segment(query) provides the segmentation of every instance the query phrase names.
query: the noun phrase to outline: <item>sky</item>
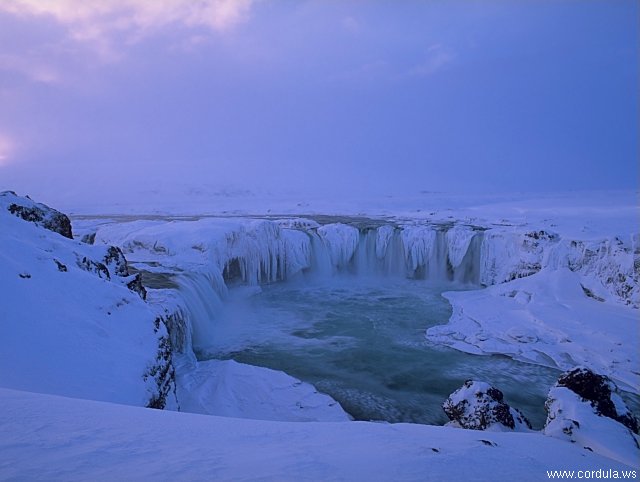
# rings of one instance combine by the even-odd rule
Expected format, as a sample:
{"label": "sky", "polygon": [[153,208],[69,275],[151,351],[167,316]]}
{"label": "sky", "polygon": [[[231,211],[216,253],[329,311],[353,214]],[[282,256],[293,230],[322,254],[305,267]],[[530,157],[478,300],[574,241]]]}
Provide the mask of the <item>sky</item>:
{"label": "sky", "polygon": [[79,200],[116,199],[123,191],[207,184],[226,189],[275,191],[282,190],[327,194],[437,191],[456,192],[495,192],[638,188],[638,1],[526,1],[200,0],[109,0],[1,0],[0,5],[0,188],[55,200],[63,194],[77,193]]}

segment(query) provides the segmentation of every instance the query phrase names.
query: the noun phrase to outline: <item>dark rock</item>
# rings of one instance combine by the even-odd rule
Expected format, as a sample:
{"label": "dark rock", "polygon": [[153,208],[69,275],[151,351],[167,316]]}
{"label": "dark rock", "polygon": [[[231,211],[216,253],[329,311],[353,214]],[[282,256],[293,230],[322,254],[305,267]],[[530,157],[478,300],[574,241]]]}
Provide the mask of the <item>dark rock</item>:
{"label": "dark rock", "polygon": [[47,229],[58,233],[70,239],[73,239],[71,223],[68,217],[62,213],[41,203],[36,203],[30,199],[18,196],[11,191],[0,192],[0,197],[7,198],[11,203],[6,207],[10,213],[27,221],[43,227]]}
{"label": "dark rock", "polygon": [[136,293],[145,301],[147,296],[147,292],[142,282],[142,278],[140,273],[135,273],[137,274],[131,276],[129,281],[127,281],[126,285],[128,289]]}
{"label": "dark rock", "polygon": [[55,259],[54,260],[55,264],[56,262],[57,267],[60,272],[67,272],[68,270],[67,266]]}
{"label": "dark rock", "polygon": [[545,435],[576,444],[582,447],[590,447],[593,451],[628,465],[637,465],[640,455],[639,437],[634,432],[637,427],[637,422],[622,400],[614,383],[605,376],[599,375],[586,368],[577,368],[561,375],[558,381],[549,391],[545,404],[547,418],[543,431]]}
{"label": "dark rock", "polygon": [[190,326],[181,310],[178,310],[171,313],[167,312],[162,319],[167,329],[174,352],[179,353],[187,353],[192,350],[191,343],[192,335]]}
{"label": "dark rock", "polygon": [[115,246],[109,246],[105,255],[103,259],[103,263],[109,268],[111,273],[121,277],[125,277],[129,276],[129,272],[126,259],[121,249]]}
{"label": "dark rock", "polygon": [[111,278],[108,268],[101,262],[97,262],[85,256],[80,260],[78,260],[78,266],[86,271],[97,273],[100,278],[110,280]]}
{"label": "dark rock", "polygon": [[525,236],[536,240],[555,241],[559,238],[558,234],[554,233],[550,233],[543,230],[535,231],[526,233]]}
{"label": "dark rock", "polygon": [[511,407],[504,401],[502,392],[486,383],[472,380],[467,380],[462,387],[450,395],[443,405],[445,413],[451,421],[463,428],[478,430],[485,430],[491,426],[497,424],[513,430],[525,431],[532,428],[529,422],[520,411]]}
{"label": "dark rock", "polygon": [[479,441],[483,443],[485,445],[494,447],[498,445],[497,444],[493,442],[487,440],[481,439]]}
{"label": "dark rock", "polygon": [[581,287],[586,296],[600,302],[605,302],[605,299],[596,295],[592,290],[588,288],[581,284],[580,285]]}
{"label": "dark rock", "polygon": [[92,245],[95,243],[96,234],[95,232],[84,235],[81,239],[81,242]]}
{"label": "dark rock", "polygon": [[[166,405],[168,396],[173,392],[174,396],[176,388],[175,375],[175,370],[172,363],[172,353],[171,344],[169,338],[165,336],[159,337],[158,350],[156,357],[155,364],[148,368],[143,377],[145,381],[151,376],[155,381],[157,391],[150,398],[146,406],[147,408],[164,409]],[[160,318],[156,323],[164,322]]]}
{"label": "dark rock", "polygon": [[608,417],[621,423],[637,434],[639,427],[638,421],[629,410],[620,397],[618,389],[614,382],[604,375],[597,374],[587,368],[580,367],[561,374],[555,386],[568,388],[584,400],[589,402],[597,415]]}

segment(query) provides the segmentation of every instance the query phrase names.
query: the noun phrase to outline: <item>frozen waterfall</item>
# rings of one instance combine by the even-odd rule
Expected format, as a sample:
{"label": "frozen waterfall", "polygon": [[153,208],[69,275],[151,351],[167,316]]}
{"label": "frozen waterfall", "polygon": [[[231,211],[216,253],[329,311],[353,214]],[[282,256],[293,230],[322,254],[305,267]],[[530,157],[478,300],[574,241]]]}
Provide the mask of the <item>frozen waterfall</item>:
{"label": "frozen waterfall", "polygon": [[265,283],[311,279],[326,279],[336,276],[424,279],[439,282],[454,282],[460,284],[479,285],[480,279],[482,232],[466,226],[443,227],[439,226],[399,226],[357,227],[341,223],[321,225],[312,222],[288,224],[262,220],[228,233],[212,242],[208,250],[211,255],[210,262],[200,271],[181,275],[176,278],[184,304],[186,318],[191,330],[195,350],[203,346],[213,335],[214,325],[210,322],[215,319],[227,294],[228,286],[241,284],[251,286],[258,286]]}
{"label": "frozen waterfall", "polygon": [[244,237],[232,237],[230,252],[234,255],[225,260],[223,274],[227,282],[239,281],[249,284],[259,284],[290,279],[300,274],[322,277],[329,277],[338,274],[348,274],[358,276],[391,276],[440,281],[452,281],[469,284],[478,284],[480,280],[480,247],[483,233],[466,226],[457,226],[447,229],[434,226],[396,226],[386,225],[375,228],[359,228],[346,224],[337,223],[320,226],[306,226],[301,229],[287,227],[262,231],[262,238],[250,232]]}

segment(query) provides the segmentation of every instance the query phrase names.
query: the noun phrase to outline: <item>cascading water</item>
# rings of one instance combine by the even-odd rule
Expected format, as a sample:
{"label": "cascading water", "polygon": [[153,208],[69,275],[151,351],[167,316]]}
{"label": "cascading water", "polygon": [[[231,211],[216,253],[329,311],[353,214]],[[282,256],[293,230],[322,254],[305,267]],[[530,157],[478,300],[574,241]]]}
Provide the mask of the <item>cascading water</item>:
{"label": "cascading water", "polygon": [[478,286],[480,277],[480,246],[482,242],[482,232],[467,228],[453,228],[447,231],[430,227],[410,227],[400,228],[387,225],[377,228],[365,228],[358,230],[350,226],[342,225],[332,225],[332,231],[309,232],[311,243],[311,262],[308,271],[319,276],[328,276],[338,273],[348,273],[360,276],[372,276],[426,279],[437,282],[454,282]]}
{"label": "cascading water", "polygon": [[[178,279],[192,328],[194,349],[199,358],[226,358],[285,371],[329,393],[357,418],[428,423],[445,422],[439,404],[467,378],[475,377],[496,383],[522,407],[535,404],[541,407],[538,414],[527,414],[541,425],[543,400],[556,372],[540,367],[525,367],[510,359],[480,358],[428,344],[424,336],[425,328],[448,321],[451,309],[440,295],[444,290],[477,288],[480,283],[480,256],[483,233],[470,227],[405,226],[353,227],[342,223],[319,226],[262,228],[262,237],[249,233],[246,240],[236,236],[230,239],[226,257],[211,263],[211,273],[186,276]],[[532,379],[544,380],[539,391],[535,388],[511,390],[503,384],[509,373],[525,373]],[[248,297],[234,286],[260,286]]]}

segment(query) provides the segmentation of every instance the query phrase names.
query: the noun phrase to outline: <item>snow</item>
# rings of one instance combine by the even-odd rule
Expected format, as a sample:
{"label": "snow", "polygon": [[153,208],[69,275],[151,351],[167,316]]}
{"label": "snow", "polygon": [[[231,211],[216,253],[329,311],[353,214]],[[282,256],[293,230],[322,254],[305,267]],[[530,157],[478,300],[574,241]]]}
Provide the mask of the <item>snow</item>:
{"label": "snow", "polygon": [[167,334],[161,323],[155,332],[156,311],[126,287],[126,280],[106,271],[89,271],[83,261],[101,260],[105,253],[105,246],[91,246],[65,238],[59,234],[11,215],[0,204],[0,366],[0,386],[18,389],[144,406],[156,390],[154,377],[143,380],[144,373],[155,363],[160,338]]}
{"label": "snow", "polygon": [[425,192],[388,196],[311,196],[305,192],[231,192],[227,189],[213,185],[187,186],[171,183],[154,192],[137,193],[133,190],[118,203],[101,204],[98,200],[92,204],[71,198],[56,203],[56,207],[76,217],[80,215],[117,215],[122,220],[124,216],[139,215],[172,216],[176,217],[201,216],[245,217],[249,216],[294,217],[320,215],[355,216],[401,221],[451,222],[457,220],[469,225],[502,226],[529,226],[535,229],[545,227],[566,237],[588,240],[614,235],[627,236],[637,230],[638,208],[638,191],[576,191],[540,193],[512,193],[490,194]]}
{"label": "snow", "polygon": [[640,467],[640,450],[639,446],[640,438],[620,423],[612,419],[595,414],[591,404],[566,387],[555,386],[550,390],[547,403],[548,407],[548,418],[543,434],[556,438],[569,441],[583,447],[588,447],[595,452],[630,466]]}
{"label": "snow", "polygon": [[579,446],[539,434],[482,432],[412,424],[270,422],[153,410],[136,407],[0,389],[3,409],[0,413],[0,478],[6,480],[357,480],[471,480],[546,480],[548,470],[631,470],[629,466],[594,453]]}
{"label": "snow", "polygon": [[586,364],[598,373],[607,375],[624,388],[637,392],[640,386],[639,361],[637,344],[640,334],[637,310],[620,304],[600,302],[586,296],[581,287],[579,274],[563,269],[547,268],[531,276],[492,286],[482,290],[449,292],[443,295],[452,303],[453,313],[448,324],[428,328],[426,337],[432,342],[447,345],[472,354],[505,354],[516,359],[559,368],[563,370]]}
{"label": "snow", "polygon": [[323,422],[350,421],[351,417],[343,411],[338,402],[327,395],[319,393],[312,385],[300,381],[280,371],[238,363],[232,360],[209,360],[198,362],[195,368],[178,370],[177,379],[177,394],[183,411],[203,414],[276,421]]}

